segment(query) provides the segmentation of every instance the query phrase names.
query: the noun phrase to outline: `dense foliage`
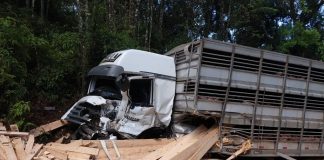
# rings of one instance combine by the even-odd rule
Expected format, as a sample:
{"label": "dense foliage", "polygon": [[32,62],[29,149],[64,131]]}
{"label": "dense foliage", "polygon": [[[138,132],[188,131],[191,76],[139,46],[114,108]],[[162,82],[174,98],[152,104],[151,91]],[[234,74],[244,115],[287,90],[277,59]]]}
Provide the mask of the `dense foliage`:
{"label": "dense foliage", "polygon": [[322,60],[324,55],[324,13],[323,0],[226,0],[201,0],[197,1],[185,0],[131,0],[127,1],[105,0],[30,0],[22,1],[2,0],[0,5],[0,112],[4,115],[10,115],[11,119],[22,122],[24,114],[36,106],[64,106],[66,101],[70,101],[84,93],[85,83],[85,74],[89,68],[95,65],[107,54],[117,50],[132,48],[137,48],[155,52],[162,53],[182,43],[205,37],[215,39],[297,55],[315,59]]}

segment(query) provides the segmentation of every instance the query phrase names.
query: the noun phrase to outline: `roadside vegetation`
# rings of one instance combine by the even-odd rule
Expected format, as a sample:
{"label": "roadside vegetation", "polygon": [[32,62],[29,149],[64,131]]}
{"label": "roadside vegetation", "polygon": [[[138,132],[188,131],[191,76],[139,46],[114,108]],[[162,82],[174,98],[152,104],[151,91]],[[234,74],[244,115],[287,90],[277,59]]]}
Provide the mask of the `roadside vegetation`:
{"label": "roadside vegetation", "polygon": [[[258,0],[254,1],[246,0],[235,1],[203,0],[199,1],[183,0],[132,0],[128,1],[104,0],[30,0],[21,1],[2,0],[0,4],[0,116],[18,124],[22,128],[30,126],[30,122],[37,124],[60,117],[66,109],[85,93],[86,80],[85,75],[90,68],[98,64],[103,57],[112,52],[123,49],[134,48],[150,51],[162,54],[173,47],[183,43],[202,38],[209,38],[256,47],[319,60],[324,60],[324,0]],[[54,111],[44,111],[44,107],[55,107]]]}

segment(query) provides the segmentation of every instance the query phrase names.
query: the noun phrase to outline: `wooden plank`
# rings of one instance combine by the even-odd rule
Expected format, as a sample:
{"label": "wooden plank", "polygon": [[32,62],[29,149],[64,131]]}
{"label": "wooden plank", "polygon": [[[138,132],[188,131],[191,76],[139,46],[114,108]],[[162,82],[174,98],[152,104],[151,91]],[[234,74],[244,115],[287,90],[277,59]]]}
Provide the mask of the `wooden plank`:
{"label": "wooden plank", "polygon": [[8,160],[18,160],[14,150],[11,144],[10,143],[8,144],[2,144],[3,147],[6,153],[6,158],[7,156]]}
{"label": "wooden plank", "polygon": [[22,138],[14,138],[12,141],[13,146],[16,153],[16,155],[18,159],[19,160],[24,160],[26,156],[26,154],[24,150],[24,145],[21,139]]}
{"label": "wooden plank", "polygon": [[36,156],[40,151],[43,146],[43,144],[35,144],[30,154],[28,154],[26,160],[32,160],[34,156]]}
{"label": "wooden plank", "polygon": [[0,131],[6,131],[6,127],[4,126],[0,126]]}
{"label": "wooden plank", "polygon": [[87,154],[75,152],[68,152],[68,159],[71,160],[89,160],[91,156],[90,154]]}
{"label": "wooden plank", "polygon": [[40,156],[36,158],[39,160],[50,160],[50,159],[44,156]]}
{"label": "wooden plank", "polygon": [[27,153],[31,153],[34,143],[35,139],[34,140],[34,135],[29,135],[28,140],[26,144],[25,151]]}
{"label": "wooden plank", "polygon": [[54,156],[58,159],[65,160],[67,160],[68,156],[68,154],[63,151],[54,150],[46,148],[44,149],[49,152],[50,152],[50,154]]}
{"label": "wooden plank", "polygon": [[8,160],[17,160],[17,157],[10,141],[9,137],[8,137],[1,135],[0,137],[0,141],[3,149],[4,149],[6,153],[6,158],[7,156]]}
{"label": "wooden plank", "polygon": [[3,146],[2,147],[2,143],[0,143],[0,158],[1,160],[4,159],[2,160],[8,159],[6,156],[6,152]]}
{"label": "wooden plank", "polygon": [[65,145],[73,147],[82,146],[87,146],[91,143],[93,143],[91,141],[77,140],[71,142],[67,144],[65,144]]}
{"label": "wooden plank", "polygon": [[[160,139],[141,139],[123,140],[115,140],[115,142],[118,147],[137,147],[141,146],[156,145],[162,145],[167,144],[173,141],[175,141],[175,139],[172,139],[162,138]],[[92,143],[98,144],[100,143],[99,140],[83,140],[82,139],[82,143],[94,142]],[[113,147],[111,142],[109,141],[111,140],[106,140],[108,147]],[[71,143],[74,143],[76,141],[81,141],[81,140],[72,140]]]}
{"label": "wooden plank", "polygon": [[158,149],[153,152],[149,153],[149,154],[142,158],[142,160],[146,160],[150,159],[151,160],[155,160],[160,159],[164,155],[169,152],[173,151],[177,151],[179,147],[180,148],[181,148],[184,142],[194,142],[199,139],[196,137],[208,129],[205,128],[207,127],[201,126],[200,126],[191,133],[185,136],[180,138],[176,141],[174,141]]}
{"label": "wooden plank", "polygon": [[[192,154],[199,148],[203,138],[204,137],[207,135],[208,131],[204,130],[203,132],[200,132],[200,134],[192,134],[191,138],[187,139],[183,139],[183,140],[178,142],[174,147],[169,149],[169,151],[164,154],[160,160],[177,160],[181,159],[186,160],[191,157]],[[212,134],[211,132],[210,134]],[[214,134],[215,136],[215,133]]]}
{"label": "wooden plank", "polygon": [[180,141],[174,146],[169,148],[169,150],[162,156],[160,160],[187,160],[199,147],[199,140],[198,136],[201,138],[201,137],[205,135],[201,134],[200,133],[200,137],[198,134],[196,138],[192,138],[192,140],[184,140]]}
{"label": "wooden plank", "polygon": [[0,131],[0,135],[10,136],[10,137],[14,136],[17,137],[22,137],[27,136],[30,134],[27,132],[21,132],[7,131]]}
{"label": "wooden plank", "polygon": [[49,160],[54,160],[55,158],[56,157],[50,154],[46,156],[48,157],[47,158],[51,159]]}
{"label": "wooden plank", "polygon": [[[152,160],[156,160],[161,158],[169,149],[169,148],[173,148],[178,142],[179,141],[174,141],[170,143],[161,147],[162,148],[159,148],[156,150],[152,152],[151,152],[142,158],[141,160],[148,160],[148,159]],[[182,138],[178,139],[181,140],[181,139]]]}
{"label": "wooden plank", "polygon": [[17,125],[16,124],[12,124],[11,126],[10,124],[10,131],[19,132],[19,129]]}
{"label": "wooden plank", "polygon": [[54,130],[63,126],[69,123],[67,122],[69,121],[63,120],[59,120],[52,122],[38,127],[30,131],[30,133],[34,135],[36,137],[44,133]]}
{"label": "wooden plank", "polygon": [[202,158],[208,151],[217,141],[219,138],[219,130],[217,126],[214,126],[208,130],[208,132],[203,138],[200,142],[200,146],[198,150],[198,151],[195,152],[193,156],[190,157],[190,160],[193,160],[202,159]]}
{"label": "wooden plank", "polygon": [[10,139],[7,137],[3,135],[0,135],[0,141],[2,144],[6,143],[10,143]]}
{"label": "wooden plank", "polygon": [[84,147],[80,146],[72,147],[67,147],[67,145],[63,144],[53,143],[51,143],[45,146],[45,148],[47,148],[55,150],[60,150],[73,152],[86,153],[84,154],[96,155],[94,156],[98,155],[99,151],[100,150],[96,148]]}
{"label": "wooden plank", "polygon": [[[124,160],[127,159],[140,159],[150,153],[153,152],[162,147],[166,145],[152,145],[150,146],[146,146],[132,147],[128,147],[118,148],[118,149],[120,153],[121,157],[120,159]],[[107,157],[100,145],[100,150],[98,156],[97,155],[96,159],[107,159]],[[108,148],[109,154],[110,155],[112,159],[117,159],[117,155],[114,149],[112,148]],[[135,158],[136,157],[138,158]]]}

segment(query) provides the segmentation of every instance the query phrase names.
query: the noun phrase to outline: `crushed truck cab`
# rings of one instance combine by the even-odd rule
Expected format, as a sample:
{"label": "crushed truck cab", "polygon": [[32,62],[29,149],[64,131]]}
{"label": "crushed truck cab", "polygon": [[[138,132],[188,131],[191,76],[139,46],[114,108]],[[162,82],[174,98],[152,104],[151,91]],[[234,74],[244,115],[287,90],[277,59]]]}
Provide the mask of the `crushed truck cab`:
{"label": "crushed truck cab", "polygon": [[145,130],[155,127],[166,127],[170,124],[174,98],[175,94],[176,76],[174,58],[144,51],[131,49],[120,51],[110,54],[97,66],[91,69],[88,73],[89,82],[87,95],[74,104],[61,118],[81,125],[92,124],[83,130],[85,138],[91,139],[94,134],[99,130],[103,133],[107,131],[114,130],[121,134],[133,137],[137,136]]}

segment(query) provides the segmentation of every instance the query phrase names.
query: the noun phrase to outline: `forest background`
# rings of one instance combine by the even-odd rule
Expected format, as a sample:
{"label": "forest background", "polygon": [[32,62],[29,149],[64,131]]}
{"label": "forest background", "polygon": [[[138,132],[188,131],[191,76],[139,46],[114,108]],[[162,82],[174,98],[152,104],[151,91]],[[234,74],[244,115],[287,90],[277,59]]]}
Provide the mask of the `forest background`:
{"label": "forest background", "polygon": [[[318,60],[324,60],[324,0],[319,0],[0,0],[0,117],[16,123],[24,129],[32,124],[38,124],[58,118],[78,99],[85,93],[86,85],[85,75],[90,68],[96,65],[108,54],[122,49],[135,48],[162,54],[180,44],[203,38],[208,38],[250,46]],[[54,109],[49,111],[43,107]]]}

